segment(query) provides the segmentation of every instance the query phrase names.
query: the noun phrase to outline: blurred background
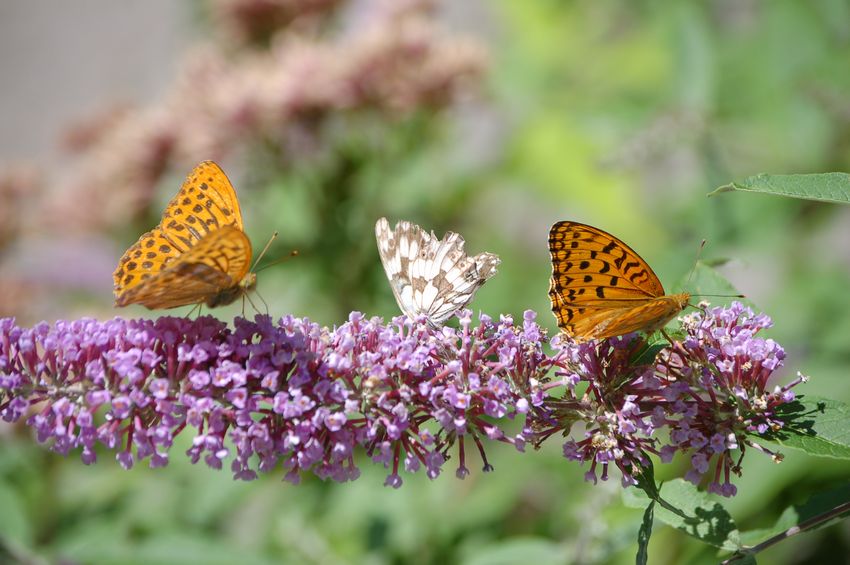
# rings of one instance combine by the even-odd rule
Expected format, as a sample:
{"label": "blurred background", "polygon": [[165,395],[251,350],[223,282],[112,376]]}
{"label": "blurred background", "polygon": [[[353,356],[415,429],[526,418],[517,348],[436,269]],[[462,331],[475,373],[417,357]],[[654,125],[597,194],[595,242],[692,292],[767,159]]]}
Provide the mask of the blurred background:
{"label": "blurred background", "polygon": [[[440,235],[450,229],[464,234],[470,252],[490,251],[502,256],[501,271],[478,294],[473,308],[495,315],[534,309],[551,332],[556,330],[548,305],[548,228],[556,220],[571,219],[596,225],[624,239],[648,260],[670,291],[686,276],[705,237],[707,258],[777,324],[770,334],[789,350],[783,380],[801,370],[813,379],[799,391],[850,401],[850,208],[746,194],[705,195],[715,187],[756,173],[850,171],[850,5],[846,0],[714,0],[703,2],[513,0],[216,0],[184,2],[79,0],[73,3],[1,3],[0,13],[0,313],[28,326],[42,319],[154,315],[141,308],[113,310],[111,273],[124,250],[158,222],[163,207],[198,160],[220,162],[238,190],[248,234],[257,250],[279,229],[269,261],[299,249],[301,256],[260,273],[259,290],[274,317],[288,312],[333,326],[353,310],[388,317],[398,313],[376,251],[372,226],[380,215],[413,220]],[[595,487],[583,482],[583,469],[563,459],[557,441],[524,456],[497,445],[488,450],[497,472],[457,479],[408,476],[398,491],[381,486],[386,472],[363,460],[364,475],[353,484],[283,483],[274,473],[248,484],[183,460],[177,445],[168,469],[123,471],[106,453],[93,468],[38,447],[24,426],[0,427],[0,561],[83,563],[481,563],[633,563],[641,512],[623,507],[618,478]],[[789,452],[779,467],[754,451],[746,458],[738,496],[727,504],[742,531],[770,526],[785,507],[848,479],[850,465]],[[850,562],[850,527],[846,521],[781,544],[762,555],[770,563]],[[716,552],[659,523],[650,545],[651,563],[716,563]],[[239,303],[213,312],[226,321],[241,312]],[[662,480],[685,472],[675,465],[659,470]]]}

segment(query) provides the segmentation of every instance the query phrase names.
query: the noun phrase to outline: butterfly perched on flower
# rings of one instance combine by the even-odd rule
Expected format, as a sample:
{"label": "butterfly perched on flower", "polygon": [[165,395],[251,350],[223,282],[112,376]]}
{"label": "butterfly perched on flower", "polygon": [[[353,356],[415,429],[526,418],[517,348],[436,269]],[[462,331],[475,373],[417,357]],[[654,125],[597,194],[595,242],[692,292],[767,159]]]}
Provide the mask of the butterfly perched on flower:
{"label": "butterfly perched on flower", "polygon": [[457,233],[449,232],[441,239],[408,221],[399,221],[392,230],[386,218],[381,218],[376,223],[375,230],[379,254],[396,300],[403,313],[412,318],[424,315],[431,325],[439,325],[472,300],[476,291],[495,273],[500,260],[495,254],[485,252],[469,257],[464,250],[465,240]]}
{"label": "butterfly perched on flower", "polygon": [[244,232],[240,208],[234,188],[220,167],[212,161],[205,161],[196,166],[186,179],[177,195],[168,203],[158,226],[143,235],[123,255],[113,275],[116,307],[137,303],[152,309],[161,309],[203,303],[210,307],[229,304],[256,286],[256,274],[249,272],[252,253],[251,243]]}
{"label": "butterfly perched on flower", "polygon": [[608,338],[636,331],[650,332],[661,328],[687,306],[691,295],[687,293],[667,295],[659,279],[646,262],[627,245],[612,235],[600,229],[575,222],[561,221],[552,226],[549,236],[549,248],[552,264],[549,294],[553,313],[561,330],[578,342]]}

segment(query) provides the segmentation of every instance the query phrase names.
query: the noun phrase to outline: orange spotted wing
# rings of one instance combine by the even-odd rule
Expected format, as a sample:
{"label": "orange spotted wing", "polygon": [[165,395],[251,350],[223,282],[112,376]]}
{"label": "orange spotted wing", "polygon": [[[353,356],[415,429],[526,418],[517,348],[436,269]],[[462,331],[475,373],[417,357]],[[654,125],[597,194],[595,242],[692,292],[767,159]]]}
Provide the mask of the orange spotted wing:
{"label": "orange spotted wing", "polygon": [[552,225],[549,236],[549,247],[552,265],[549,293],[553,313],[561,330],[577,341],[608,338],[636,331],[653,331],[662,327],[687,306],[690,294],[666,295],[661,282],[646,262],[627,245],[614,236],[594,227],[574,222],[563,221]]}

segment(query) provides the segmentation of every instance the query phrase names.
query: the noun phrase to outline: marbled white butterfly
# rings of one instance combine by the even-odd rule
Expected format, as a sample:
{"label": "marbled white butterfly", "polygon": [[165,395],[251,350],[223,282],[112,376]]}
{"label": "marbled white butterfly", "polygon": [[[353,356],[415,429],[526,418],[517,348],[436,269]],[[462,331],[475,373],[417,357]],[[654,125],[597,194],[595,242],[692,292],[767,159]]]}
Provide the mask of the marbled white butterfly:
{"label": "marbled white butterfly", "polygon": [[458,310],[464,308],[472,299],[477,289],[496,273],[500,260],[495,254],[484,252],[469,258],[464,250],[464,239],[457,233],[449,232],[440,240],[435,235],[408,221],[399,221],[392,231],[386,218],[380,218],[375,225],[376,236],[379,253],[393,292],[401,310],[408,316],[414,318],[425,315],[429,323],[436,326],[442,323]]}

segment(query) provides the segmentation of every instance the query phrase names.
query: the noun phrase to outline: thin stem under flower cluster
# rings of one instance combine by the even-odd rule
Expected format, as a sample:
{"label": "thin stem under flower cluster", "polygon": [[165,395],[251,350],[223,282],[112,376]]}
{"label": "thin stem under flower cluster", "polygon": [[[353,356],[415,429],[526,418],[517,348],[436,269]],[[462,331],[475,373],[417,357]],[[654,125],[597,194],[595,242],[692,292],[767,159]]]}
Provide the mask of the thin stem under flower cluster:
{"label": "thin stem under flower cluster", "polygon": [[[766,382],[785,354],[773,341],[752,337],[770,321],[735,305],[692,316],[683,323],[686,336],[645,364],[634,361],[644,342],[635,335],[580,345],[558,337],[550,354],[544,350],[549,341],[530,310],[519,325],[505,315],[498,322],[483,314],[474,326],[469,311],[459,312],[459,328],[435,328],[424,320],[394,319],[389,323],[354,312],[343,325],[329,330],[305,318],[257,316],[254,321],[237,318],[232,329],[214,318],[98,321],[87,319],[21,328],[11,319],[0,320],[0,416],[9,423],[24,419],[54,451],[65,454],[79,448],[84,463],[95,463],[97,443],[113,451],[125,469],[147,459],[152,467],[167,465],[175,436],[182,433],[194,434],[188,457],[219,469],[227,461],[236,479],[252,480],[260,473],[283,468],[287,479],[296,483],[305,472],[343,482],[360,476],[355,453],[357,446],[389,471],[385,485],[400,487],[402,469],[436,478],[452,456],[458,478],[468,475],[469,449],[478,453],[486,471],[491,470],[484,448],[488,440],[503,442],[523,451],[528,443],[536,445],[559,432],[571,432],[563,446],[566,458],[589,463],[588,480],[607,479],[610,464],[621,469],[624,485],[635,484],[634,475],[651,454],[666,460],[677,450],[689,453],[692,461],[691,481],[711,474],[710,488],[728,496],[734,494],[728,471],[739,473],[740,459],[730,465],[733,450],[743,455],[744,435],[782,427],[775,408],[793,399],[789,386],[765,393]],[[716,461],[713,476],[708,469],[708,460]]]}

